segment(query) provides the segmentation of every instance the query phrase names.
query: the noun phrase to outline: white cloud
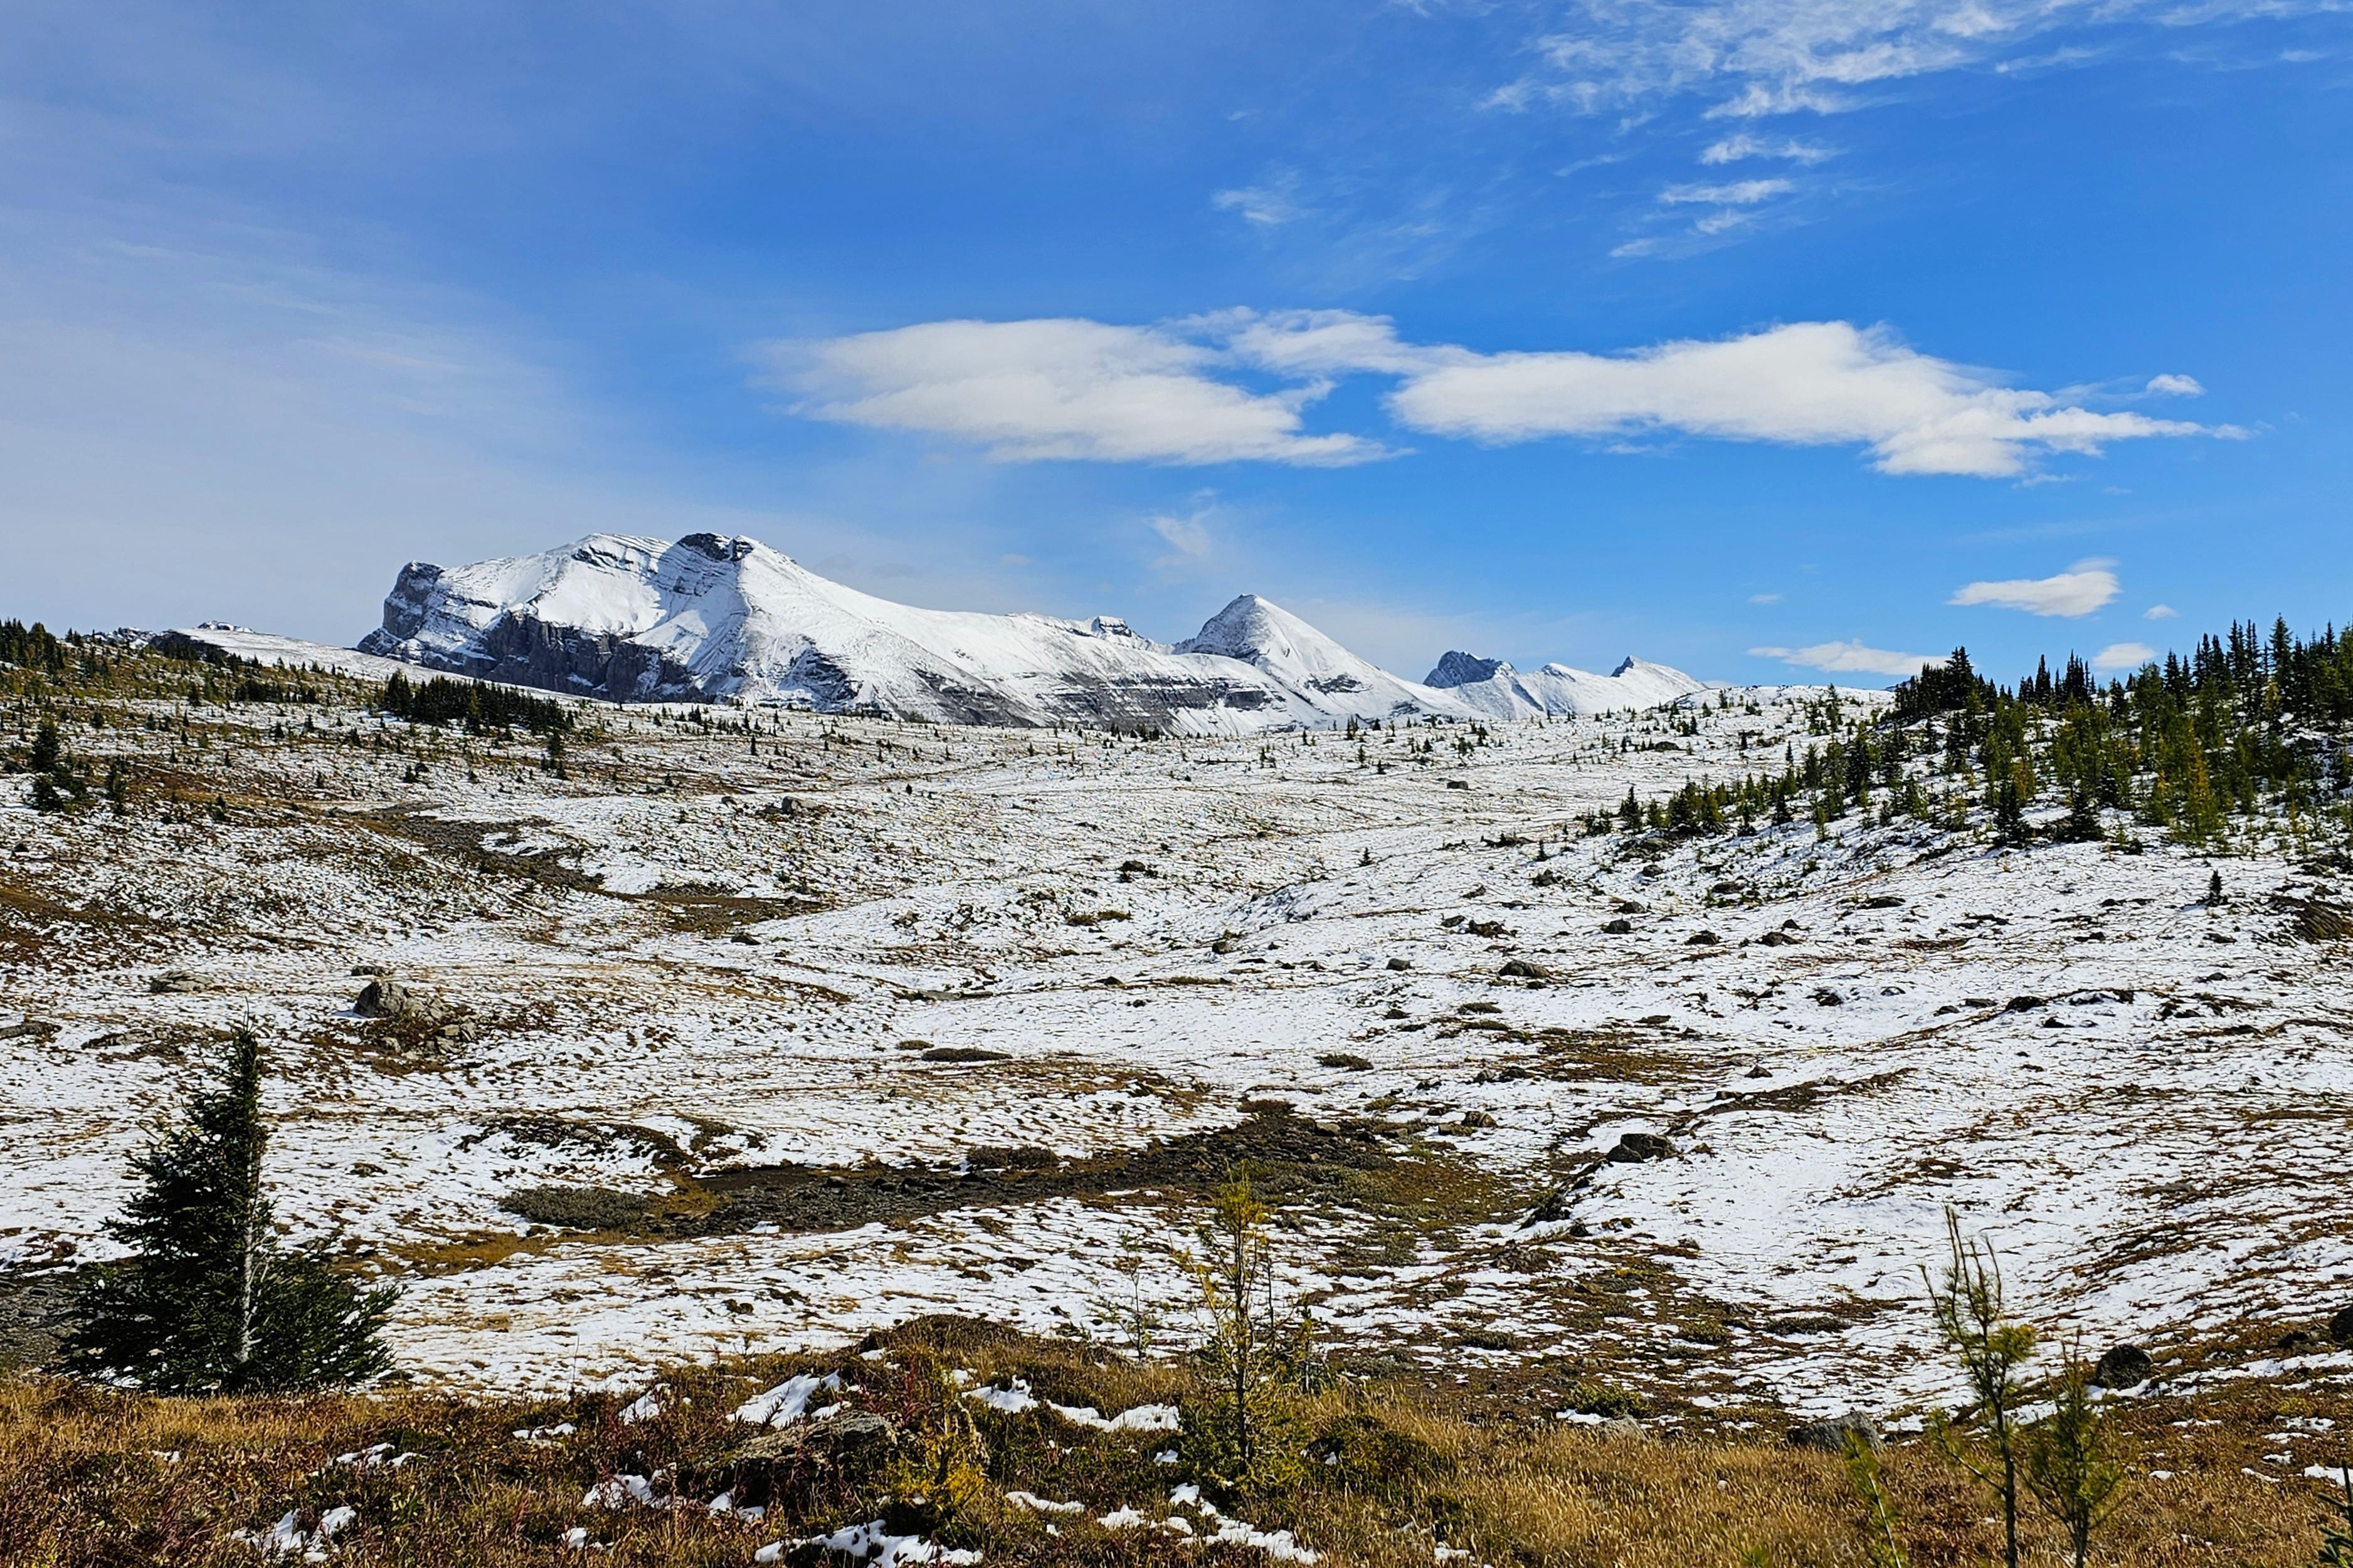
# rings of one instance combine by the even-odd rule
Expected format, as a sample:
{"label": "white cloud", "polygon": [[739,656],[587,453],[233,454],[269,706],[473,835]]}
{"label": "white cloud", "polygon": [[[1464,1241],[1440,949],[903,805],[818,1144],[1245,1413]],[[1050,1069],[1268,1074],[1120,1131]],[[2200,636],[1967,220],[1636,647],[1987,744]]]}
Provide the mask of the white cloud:
{"label": "white cloud", "polygon": [[2109,645],[2099,650],[2092,659],[2093,668],[2105,672],[2136,669],[2157,659],[2158,650],[2138,641],[2125,641]]}
{"label": "white cloud", "polygon": [[2200,433],[2200,426],[2068,405],[2048,393],[1998,386],[1977,373],[1907,348],[1890,332],[1835,321],[1790,324],[1729,340],[1675,342],[1613,357],[1574,352],[1501,353],[1438,363],[1409,379],[1389,399],[1398,422],[1422,432],[1501,443],[1566,435],[1596,436],[1656,427],[1726,439],[1866,447],[1883,473],[1999,477],[2021,474],[2047,451],[2096,453],[2105,440]]}
{"label": "white cloud", "polygon": [[1777,658],[1790,665],[1831,672],[1856,672],[1894,677],[1916,676],[1924,666],[1941,668],[1947,661],[1943,657],[1933,657],[1870,647],[1857,640],[1827,642],[1800,648],[1772,647],[1751,647],[1747,652],[1753,657]]}
{"label": "white cloud", "polygon": [[1763,138],[1744,132],[1713,143],[1700,153],[1698,161],[1704,165],[1717,165],[1754,158],[1779,159],[1808,165],[1818,163],[1836,155],[1831,148],[1790,138]]}
{"label": "white cloud", "polygon": [[[1397,425],[1427,434],[1502,445],[1556,437],[1616,437],[1653,431],[1786,444],[1863,446],[1882,472],[1996,477],[2023,474],[2052,451],[2095,454],[2106,440],[2230,432],[2134,414],[2094,412],[2044,392],[2002,387],[1980,374],[1907,348],[1892,332],[1835,321],[1788,324],[1727,340],[1674,342],[1617,355],[1567,351],[1489,352],[1401,341],[1389,319],[1335,310],[1261,313],[1240,309],[1141,328],[1071,320],[937,322],[770,350],[786,383],[812,395],[799,411],[826,418],[978,442],[998,459],[1081,458],[1177,463],[1260,460],[1332,466],[1396,455],[1371,437],[1303,433],[1300,413],[1345,374],[1378,374],[1397,380],[1385,405]],[[1288,384],[1268,392],[1236,384],[1251,372]]]}
{"label": "white cloud", "polygon": [[2038,616],[2076,617],[2090,615],[2115,599],[2121,590],[2110,562],[2094,560],[2078,563],[2068,570],[2047,578],[1974,582],[1961,587],[1947,602],[1957,606],[1992,605],[2021,610]]}
{"label": "white cloud", "polygon": [[1115,326],[1075,318],[1008,321],[946,321],[839,338],[809,345],[770,345],[786,383],[813,395],[801,411],[841,422],[942,435],[979,443],[1001,461],[1071,458],[1198,464],[1261,460],[1319,466],[1345,465],[1388,455],[1378,444],[1345,434],[1307,435],[1301,430],[1301,409],[1328,390],[1321,383],[1256,394],[1214,377],[1222,358],[1213,348],[1160,329]]}
{"label": "white cloud", "polygon": [[2160,395],[2197,396],[2204,395],[2205,388],[2194,378],[2184,374],[2162,374],[2149,379],[2145,389],[2149,394]]}
{"label": "white cloud", "polygon": [[1213,207],[1236,214],[1248,223],[1261,227],[1276,227],[1298,219],[1306,213],[1298,199],[1299,177],[1293,171],[1281,171],[1254,185],[1218,191],[1210,197]]}
{"label": "white cloud", "polygon": [[1213,540],[1206,522],[1207,511],[1202,510],[1186,517],[1159,513],[1147,520],[1149,525],[1176,552],[1175,556],[1164,559],[1160,564],[1169,564],[1180,559],[1198,560],[1208,556],[1213,549]]}
{"label": "white cloud", "polygon": [[2179,612],[2168,605],[2158,604],[2151,606],[2144,612],[2143,618],[2153,621],[2177,618]]}
{"label": "white cloud", "polygon": [[1736,205],[1752,205],[1793,191],[1794,182],[1779,178],[1761,178],[1720,184],[1683,184],[1669,187],[1660,194],[1659,200],[1667,205],[1702,204]]}
{"label": "white cloud", "polygon": [[1769,605],[1780,602],[1783,596],[1779,592],[1761,593],[1750,595],[1747,602],[1756,605]]}
{"label": "white cloud", "polygon": [[[2016,58],[2023,47],[2063,27],[2136,23],[2171,27],[2333,9],[2336,0],[2215,0],[2189,8],[2167,0],[1707,0],[1675,5],[1629,5],[1623,0],[1573,0],[1557,10],[1558,23],[1536,46],[1542,68],[1493,93],[1491,103],[1513,110],[1550,103],[1580,113],[1604,113],[1689,95],[1714,100],[1711,116],[1748,119],[1797,112],[1835,113],[1868,103],[1872,85]],[[2096,58],[2094,51],[2069,48],[2042,53],[2036,64],[2064,65]]]}

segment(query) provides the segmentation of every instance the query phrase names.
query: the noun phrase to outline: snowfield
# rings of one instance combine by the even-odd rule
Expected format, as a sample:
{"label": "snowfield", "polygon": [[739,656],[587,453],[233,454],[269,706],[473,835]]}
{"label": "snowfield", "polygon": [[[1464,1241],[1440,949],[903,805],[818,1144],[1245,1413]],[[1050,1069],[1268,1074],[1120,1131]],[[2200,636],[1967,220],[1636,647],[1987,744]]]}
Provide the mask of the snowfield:
{"label": "snowfield", "polygon": [[[271,1048],[272,1185],[282,1220],[405,1285],[391,1339],[415,1375],[463,1386],[560,1389],[728,1351],[837,1344],[922,1312],[976,1313],[1039,1332],[1101,1333],[1133,1292],[1181,1309],[1187,1286],[1171,1260],[1229,1157],[1258,1158],[1282,1205],[1287,1263],[1341,1353],[1552,1393],[1579,1376],[1625,1383],[1691,1424],[1918,1405],[1953,1392],[1931,1343],[1920,1269],[1938,1259],[1946,1205],[2000,1245],[2018,1307],[2094,1350],[2128,1339],[2200,1376],[2295,1375],[2353,1353],[2277,1341],[2353,1300],[2343,1172],[2353,1165],[2353,1018],[2342,947],[2294,940],[2272,898],[2327,890],[2290,853],[2209,862],[2160,841],[2001,849],[1917,823],[1800,822],[1639,853],[1624,830],[1588,837],[1583,815],[1804,751],[1809,689],[1695,693],[1648,713],[1262,736],[1155,741],[779,713],[598,709],[556,778],[521,738],[500,745],[338,710],[206,709],[172,745],[188,810],[36,816],[16,777],[0,784],[0,1268],[15,1276],[99,1257],[144,1124],[181,1103],[218,1031],[250,1024]],[[370,967],[452,1008],[465,1028],[418,1041],[353,1012]],[[405,750],[339,744],[343,724]]]}

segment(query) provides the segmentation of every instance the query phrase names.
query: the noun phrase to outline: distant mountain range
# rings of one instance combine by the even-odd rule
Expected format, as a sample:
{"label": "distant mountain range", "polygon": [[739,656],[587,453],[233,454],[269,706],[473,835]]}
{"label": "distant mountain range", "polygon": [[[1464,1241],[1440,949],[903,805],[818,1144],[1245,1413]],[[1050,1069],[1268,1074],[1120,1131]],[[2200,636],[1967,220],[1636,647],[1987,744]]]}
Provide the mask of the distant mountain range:
{"label": "distant mountain range", "polygon": [[[1192,638],[1169,646],[1142,637],[1115,616],[1086,620],[918,609],[835,584],[752,538],[695,533],[675,542],[600,533],[545,552],[452,567],[410,563],[385,600],[383,626],[358,643],[361,653],[438,671],[617,701],[723,701],[957,723],[1027,727],[1062,723],[1185,734],[1228,734],[1425,716],[1506,719],[1654,706],[1707,687],[1681,671],[1629,658],[1607,677],[1552,664],[1525,674],[1502,662],[1450,651],[1422,684],[1387,673],[1266,599],[1245,594],[1224,607]],[[195,640],[224,640],[202,628],[182,635]]]}

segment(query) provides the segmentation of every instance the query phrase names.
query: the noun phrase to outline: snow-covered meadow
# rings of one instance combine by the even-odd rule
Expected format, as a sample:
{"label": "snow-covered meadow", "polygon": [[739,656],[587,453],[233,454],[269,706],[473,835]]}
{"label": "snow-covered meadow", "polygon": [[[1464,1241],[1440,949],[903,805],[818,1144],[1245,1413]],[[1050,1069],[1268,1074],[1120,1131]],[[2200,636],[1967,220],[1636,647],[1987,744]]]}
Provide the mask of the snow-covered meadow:
{"label": "snow-covered meadow", "polygon": [[[1187,1288],[1173,1263],[1229,1129],[1283,1171],[1286,1258],[1341,1352],[1546,1394],[1583,1375],[1634,1385],[1685,1421],[1915,1405],[1947,1390],[1922,1296],[1948,1204],[2000,1246],[2017,1306],[2094,1349],[2130,1339],[2205,1377],[2353,1363],[2353,1352],[2276,1342],[2353,1300],[2353,1247],[2340,1176],[2353,1161],[2353,1013],[2340,947],[2293,940],[2271,897],[2326,889],[2287,852],[2209,862],[2162,842],[2003,849],[1912,822],[1798,823],[1636,855],[1623,831],[1587,837],[1584,814],[1804,751],[1809,690],[1757,689],[1617,717],[1468,725],[1176,742],[786,715],[745,731],[611,708],[554,777],[533,748],[402,732],[403,752],[348,746],[291,709],[206,710],[167,761],[201,810],[37,816],[0,785],[0,1268],[99,1257],[144,1124],[179,1103],[216,1031],[250,1023],[271,1046],[279,1214],[406,1284],[392,1339],[417,1376],[481,1387],[574,1387],[712,1352],[841,1342],[923,1311],[981,1314],[1040,1332],[1103,1333],[1134,1294],[1180,1309]],[[473,1037],[408,1049],[352,1011],[370,966],[457,1010]],[[640,1219],[590,1228],[533,1222],[506,1203],[548,1186],[647,1200]],[[117,731],[76,740],[90,754],[157,739]]]}

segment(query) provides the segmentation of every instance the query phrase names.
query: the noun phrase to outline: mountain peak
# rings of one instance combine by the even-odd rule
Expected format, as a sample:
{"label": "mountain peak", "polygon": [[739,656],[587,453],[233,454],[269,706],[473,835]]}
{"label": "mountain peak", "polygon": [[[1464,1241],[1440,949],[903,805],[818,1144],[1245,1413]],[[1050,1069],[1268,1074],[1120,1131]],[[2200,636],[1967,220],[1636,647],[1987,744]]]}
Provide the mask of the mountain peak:
{"label": "mountain peak", "polygon": [[600,533],[544,552],[451,568],[415,562],[404,568],[363,651],[449,672],[615,700],[722,701],[894,715],[939,722],[1023,726],[1065,723],[1195,734],[1230,734],[1406,715],[1468,716],[1451,698],[1388,675],[1269,600],[1245,593],[1219,611],[1194,639],[1172,648],[1138,635],[1117,616],[1079,620],[931,610],[892,603],[834,584],[752,538],[700,531],[673,542]]}

